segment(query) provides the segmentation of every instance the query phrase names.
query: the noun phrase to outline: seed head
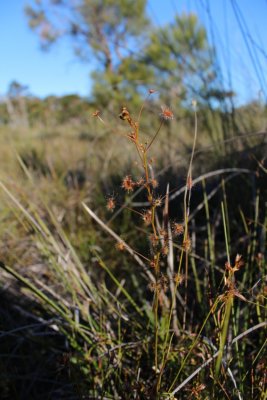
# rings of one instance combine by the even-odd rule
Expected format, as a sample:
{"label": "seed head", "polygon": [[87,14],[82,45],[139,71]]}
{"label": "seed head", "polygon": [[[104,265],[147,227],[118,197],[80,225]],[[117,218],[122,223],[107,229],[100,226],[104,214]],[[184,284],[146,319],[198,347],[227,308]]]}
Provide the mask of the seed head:
{"label": "seed head", "polygon": [[118,117],[124,121],[126,120],[129,124],[134,130],[134,132],[133,137],[131,133],[130,138],[134,141],[136,141],[137,137],[136,136],[136,131],[138,124],[137,122],[134,122],[127,108],[126,107],[122,107],[121,112]]}
{"label": "seed head", "polygon": [[104,120],[100,117],[100,112],[99,110],[95,110],[92,114],[93,117],[99,119],[97,120],[101,121],[101,123],[105,124]]}
{"label": "seed head", "polygon": [[95,110],[92,114],[93,117],[99,117],[100,115],[100,111],[99,110]]}
{"label": "seed head", "polygon": [[145,181],[143,177],[142,177],[136,182],[136,186],[140,187],[144,185]]}
{"label": "seed head", "polygon": [[168,242],[164,242],[164,244],[162,248],[161,252],[163,256],[167,256],[169,252],[169,249]]}
{"label": "seed head", "polygon": [[158,186],[158,181],[155,179],[150,179],[150,183],[153,188],[157,188]]}
{"label": "seed head", "polygon": [[159,294],[161,287],[160,282],[150,282],[148,285],[148,287],[151,292],[156,292],[156,290]]}
{"label": "seed head", "polygon": [[162,237],[166,237],[168,234],[167,230],[163,228],[159,230],[159,232]]}
{"label": "seed head", "polygon": [[119,115],[119,118],[123,120],[130,120],[130,114],[126,107],[122,107],[121,112]]}
{"label": "seed head", "polygon": [[160,117],[164,120],[172,120],[174,119],[174,115],[170,108],[165,106],[163,106],[161,107],[162,111],[160,114]]}
{"label": "seed head", "polygon": [[179,236],[183,234],[184,230],[184,228],[182,224],[180,223],[175,223],[177,222],[173,223],[172,230],[173,235],[175,236]]}
{"label": "seed head", "polygon": [[165,294],[167,292],[169,285],[169,280],[167,276],[162,274],[159,281],[160,283],[161,288]]}
{"label": "seed head", "polygon": [[238,270],[239,269],[244,265],[244,261],[242,259],[242,255],[238,254],[237,254],[235,258],[235,266]]}
{"label": "seed head", "polygon": [[149,262],[151,268],[154,269],[157,267],[157,263],[158,263],[157,257],[154,256],[153,259],[150,260],[150,264]]}
{"label": "seed head", "polygon": [[150,242],[152,246],[152,247],[156,247],[158,243],[158,239],[155,234],[151,234],[149,237]]}
{"label": "seed head", "polygon": [[174,283],[178,285],[178,286],[182,284],[183,283],[185,279],[184,275],[176,273],[176,274],[173,275],[173,279]]}
{"label": "seed head", "polygon": [[160,229],[159,234],[160,232],[160,234],[164,240],[164,241],[168,241],[168,231],[165,229]]}
{"label": "seed head", "polygon": [[151,224],[152,220],[152,212],[149,208],[148,210],[144,211],[142,215],[142,218],[145,223],[145,225],[147,225]]}
{"label": "seed head", "polygon": [[130,175],[128,175],[123,179],[122,184],[122,188],[126,190],[128,193],[133,191],[135,184],[132,179]]}
{"label": "seed head", "polygon": [[135,143],[137,138],[136,137],[136,133],[137,132],[133,131],[131,132],[127,135],[128,138]]}
{"label": "seed head", "polygon": [[188,253],[191,249],[191,240],[189,236],[183,241],[183,247],[186,253]]}
{"label": "seed head", "polygon": [[153,203],[154,207],[160,207],[162,204],[162,197],[160,196],[156,197],[158,198],[153,199]]}
{"label": "seed head", "polygon": [[119,241],[118,243],[117,241],[115,248],[116,246],[116,249],[120,251],[124,251],[126,246],[125,247],[125,243],[123,241]]}
{"label": "seed head", "polygon": [[225,266],[226,270],[231,271],[229,272],[233,274],[237,271],[244,265],[244,262],[241,255],[239,254],[237,254],[235,258],[235,263],[233,267],[231,265],[228,261],[225,264]]}
{"label": "seed head", "polygon": [[113,196],[109,197],[107,200],[107,204],[106,206],[109,211],[113,212],[113,211],[115,208],[116,204],[115,200]]}

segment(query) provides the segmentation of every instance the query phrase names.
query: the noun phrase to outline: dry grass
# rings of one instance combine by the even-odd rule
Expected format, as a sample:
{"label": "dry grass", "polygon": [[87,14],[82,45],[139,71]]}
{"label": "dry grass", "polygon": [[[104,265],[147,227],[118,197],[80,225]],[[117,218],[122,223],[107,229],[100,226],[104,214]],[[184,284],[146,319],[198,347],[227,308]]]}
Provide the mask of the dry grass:
{"label": "dry grass", "polygon": [[[125,107],[120,114],[121,118],[95,114],[84,131],[72,126],[67,133],[60,128],[51,132],[13,132],[5,130],[1,135],[2,162],[1,175],[1,283],[8,310],[2,309],[1,353],[8,360],[6,371],[1,374],[0,383],[5,389],[3,398],[174,399],[266,399],[265,353],[266,349],[266,164],[262,134],[239,139],[239,149],[233,145],[237,139],[231,137],[231,145],[238,153],[224,149],[223,157],[218,161],[211,157],[208,138],[197,124],[197,112],[193,123],[183,124],[171,116],[176,110],[162,109],[161,119],[153,113],[148,119],[146,105],[135,116]],[[20,382],[31,377],[30,387]],[[38,360],[39,369],[34,370],[34,360]],[[38,389],[42,383],[42,394]]]}

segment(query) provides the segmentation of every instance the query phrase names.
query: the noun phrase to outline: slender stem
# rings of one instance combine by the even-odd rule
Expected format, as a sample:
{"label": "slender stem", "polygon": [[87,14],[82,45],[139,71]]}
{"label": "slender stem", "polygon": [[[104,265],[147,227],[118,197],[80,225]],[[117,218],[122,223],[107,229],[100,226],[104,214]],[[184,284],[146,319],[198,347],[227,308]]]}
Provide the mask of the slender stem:
{"label": "slender stem", "polygon": [[[187,177],[187,181],[185,186],[184,201],[184,238],[184,242],[188,237],[188,228],[189,212],[191,192],[191,184],[188,190],[188,183],[190,177],[192,180],[192,165],[196,147],[198,126],[197,121],[197,113],[195,109],[195,124],[194,137],[191,155],[189,165]],[[160,373],[158,379],[157,387],[159,388],[163,373],[166,362],[167,362],[166,349],[170,348],[173,336],[172,334],[167,347],[167,344],[170,334],[170,328],[172,316],[174,311],[175,301],[176,300],[172,299],[171,305],[168,318],[166,333],[163,349],[164,349],[164,355],[162,360]],[[180,256],[177,274],[179,275],[181,270],[185,249],[182,247]],[[186,277],[188,274],[188,252],[186,252]],[[179,284],[178,280],[175,284],[174,293],[176,293]],[[147,150],[153,142],[158,132],[157,132],[147,148]],[[185,319],[186,315],[184,312],[183,321],[183,325],[185,325]],[[187,293],[185,299],[187,302]],[[179,370],[178,374],[181,372]],[[186,286],[187,288],[187,281]]]}
{"label": "slender stem", "polygon": [[158,314],[159,294],[159,289],[158,285],[159,275],[159,265],[160,253],[158,252],[156,256],[155,275],[155,286],[156,284],[155,291],[155,297],[154,310],[155,328],[154,332],[155,342],[155,373],[157,376],[158,364]]}
{"label": "slender stem", "polygon": [[184,367],[186,362],[195,346],[206,324],[211,314],[212,313],[213,313],[216,308],[219,301],[219,298],[217,298],[213,306],[210,310],[205,319],[194,341],[190,347],[188,352],[184,358],[180,367],[168,391],[169,393],[173,388],[180,374]]}
{"label": "slender stem", "polygon": [[233,302],[233,297],[234,296],[230,295],[225,305],[225,312],[223,317],[222,326],[222,332],[220,336],[220,341],[219,352],[215,367],[215,376],[218,377],[222,360],[223,358],[223,353],[224,347],[227,337],[228,329]]}
{"label": "slender stem", "polygon": [[183,330],[185,330],[186,320],[187,305],[188,295],[188,290],[187,292],[188,286],[188,252],[186,252],[185,257],[185,293],[184,304],[183,321],[183,325],[182,323]]}
{"label": "slender stem", "polygon": [[225,242],[227,257],[228,264],[230,264],[230,254],[229,250],[228,235],[226,222],[224,206],[223,202],[221,202],[222,216],[223,220],[224,234],[225,238]]}
{"label": "slender stem", "polygon": [[147,152],[148,150],[151,146],[156,138],[163,124],[163,119],[160,124],[158,129],[150,142],[147,146],[146,149]]}
{"label": "slender stem", "polygon": [[139,112],[137,120],[137,124],[139,125],[139,123],[144,107],[147,101],[152,93],[149,93],[146,97],[142,104],[142,105]]}

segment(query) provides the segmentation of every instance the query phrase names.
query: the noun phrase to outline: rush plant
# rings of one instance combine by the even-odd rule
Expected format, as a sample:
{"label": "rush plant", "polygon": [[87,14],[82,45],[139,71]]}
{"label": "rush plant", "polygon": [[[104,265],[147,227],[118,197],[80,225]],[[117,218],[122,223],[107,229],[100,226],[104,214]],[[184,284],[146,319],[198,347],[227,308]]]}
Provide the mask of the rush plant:
{"label": "rush plant", "polygon": [[[113,128],[99,110],[95,111],[92,116],[113,135],[120,135],[120,143],[127,143],[133,163],[128,163],[128,170],[107,200],[106,205],[82,201],[82,215],[91,234],[87,247],[88,261],[83,261],[61,223],[60,217],[42,196],[30,197],[37,181],[21,157],[17,155],[18,162],[26,176],[30,188],[28,192],[7,179],[0,182],[6,213],[14,213],[14,219],[31,242],[46,272],[40,276],[25,272],[17,267],[1,262],[1,269],[19,281],[23,290],[20,294],[36,302],[43,311],[43,322],[48,315],[47,325],[65,340],[68,353],[68,377],[77,389],[75,398],[140,400],[153,399],[266,399],[266,379],[264,362],[266,318],[266,266],[264,253],[260,252],[258,230],[265,225],[260,222],[259,211],[260,197],[256,196],[253,219],[249,223],[240,208],[239,215],[238,235],[234,235],[230,214],[233,204],[227,186],[231,176],[220,181],[218,185],[208,192],[208,178],[228,173],[249,173],[243,169],[223,169],[197,175],[196,155],[198,144],[198,114],[196,101],[192,103],[194,122],[191,149],[187,157],[187,168],[183,178],[172,187],[167,175],[162,179],[154,155],[157,141],[167,124],[173,123],[175,111],[166,106],[158,110],[158,126],[154,133],[144,133],[142,122],[146,117],[146,105],[155,90],[150,90],[147,98],[135,117],[129,106],[124,106],[116,117],[119,127]],[[233,236],[238,243],[238,236],[243,229],[245,233],[242,257],[237,251]],[[202,200],[194,201],[197,182],[202,183]],[[212,204],[212,199],[219,191],[221,195],[220,205]],[[202,219],[196,217],[203,208]],[[106,213],[112,217],[105,222]],[[172,201],[180,199],[174,206]]]}

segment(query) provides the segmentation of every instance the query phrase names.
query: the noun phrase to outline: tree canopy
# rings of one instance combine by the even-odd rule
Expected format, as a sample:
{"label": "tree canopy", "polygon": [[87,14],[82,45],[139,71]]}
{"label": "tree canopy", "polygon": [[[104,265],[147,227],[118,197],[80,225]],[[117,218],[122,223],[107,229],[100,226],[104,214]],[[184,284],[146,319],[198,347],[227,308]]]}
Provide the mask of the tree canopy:
{"label": "tree canopy", "polygon": [[197,97],[201,101],[207,101],[211,98],[218,98],[224,95],[217,84],[218,79],[214,62],[214,50],[209,45],[206,31],[195,14],[184,14],[175,16],[173,21],[163,26],[154,27],[146,14],[146,0],[140,0],[99,0],[78,0],[74,1],[60,0],[34,0],[25,8],[30,27],[38,34],[42,47],[47,49],[59,39],[68,37],[73,43],[75,54],[82,60],[95,66],[92,74],[93,86],[92,96],[97,103],[107,107],[114,103],[123,103],[124,101],[139,102],[150,85],[159,89],[165,102],[183,101]]}

